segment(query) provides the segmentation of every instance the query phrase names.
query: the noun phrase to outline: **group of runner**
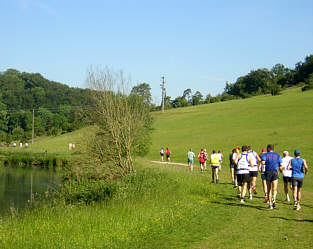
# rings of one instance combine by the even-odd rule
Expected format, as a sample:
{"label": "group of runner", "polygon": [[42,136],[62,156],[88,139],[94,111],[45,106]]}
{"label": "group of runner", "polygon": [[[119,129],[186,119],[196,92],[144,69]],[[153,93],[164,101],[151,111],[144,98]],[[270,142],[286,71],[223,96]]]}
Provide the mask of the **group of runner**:
{"label": "group of runner", "polygon": [[166,148],[166,150],[164,150],[163,146],[160,151],[161,161],[164,161],[164,155],[166,155],[166,160],[169,161],[170,161],[170,157],[171,153],[169,149],[170,148]]}
{"label": "group of runner", "polygon": [[261,154],[259,155],[248,146],[243,145],[240,152],[239,147],[236,147],[229,156],[230,164],[230,170],[233,186],[239,190],[237,194],[241,203],[245,202],[245,196],[248,189],[249,195],[249,199],[252,199],[252,192],[257,195],[256,186],[256,181],[258,172],[261,172],[261,176],[264,194],[265,194],[264,201],[269,204],[268,208],[271,209],[275,208],[276,204],[278,178],[278,171],[283,173],[284,189],[286,197],[286,201],[291,201],[288,192],[288,187],[292,189],[294,201],[294,210],[301,210],[300,201],[301,203],[301,192],[303,183],[304,175],[308,173],[308,166],[305,159],[301,158],[301,153],[298,149],[294,151],[294,157],[289,156],[289,152],[284,150],[282,159],[278,153],[274,152],[274,145],[268,144],[267,149],[263,148]]}
{"label": "group of runner", "polygon": [[[221,168],[223,160],[223,155],[220,150],[216,151],[215,148],[209,158],[207,151],[206,150],[202,148],[199,153],[198,157],[200,164],[200,170],[202,174],[207,168],[207,162],[209,161],[212,171],[212,183],[214,183],[218,184],[219,182],[219,173],[221,170]],[[195,158],[195,155],[191,148],[187,154],[188,162],[188,166],[191,172],[192,170],[193,172],[193,166]]]}
{"label": "group of runner", "polygon": [[[269,144],[266,149],[262,148],[261,153],[259,154],[251,149],[251,146],[242,145],[241,152],[239,146],[233,149],[229,156],[230,168],[232,183],[237,190],[237,195],[241,203],[245,203],[245,198],[247,191],[250,200],[257,194],[256,187],[256,182],[259,171],[261,175],[264,197],[264,202],[269,204],[268,208],[271,209],[275,208],[276,204],[278,177],[278,171],[282,172],[284,184],[284,190],[286,197],[286,201],[290,201],[288,190],[291,189],[293,194],[295,210],[300,210],[301,192],[303,183],[304,175],[308,173],[308,166],[305,159],[302,158],[300,150],[296,149],[294,152],[294,157],[290,156],[288,151],[283,151],[283,159],[278,153],[274,152],[274,145]],[[220,150],[216,151],[215,148],[209,158],[209,156],[206,149],[201,149],[197,156],[199,160],[201,174],[207,169],[207,163],[210,164],[212,171],[212,183],[219,184],[219,173],[221,170],[223,159],[223,155]],[[189,171],[193,171],[193,167],[196,155],[191,148],[187,154]],[[170,161],[171,152],[167,147],[165,151],[162,147],[160,153],[162,162],[164,159],[164,155],[166,155],[166,160]]]}

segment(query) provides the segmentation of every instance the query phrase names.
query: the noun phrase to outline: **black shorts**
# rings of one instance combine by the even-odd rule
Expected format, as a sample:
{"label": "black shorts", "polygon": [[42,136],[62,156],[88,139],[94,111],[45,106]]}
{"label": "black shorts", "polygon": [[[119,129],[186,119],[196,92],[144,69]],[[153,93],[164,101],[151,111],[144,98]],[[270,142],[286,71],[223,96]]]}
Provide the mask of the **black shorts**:
{"label": "black shorts", "polygon": [[230,168],[234,168],[236,166],[234,164],[230,164]]}
{"label": "black shorts", "polygon": [[291,183],[292,182],[292,178],[291,177],[287,177],[283,176],[283,179],[284,183],[289,183],[287,182]]}
{"label": "black shorts", "polygon": [[265,174],[266,181],[268,182],[272,182],[276,180],[278,180],[278,172],[276,171],[267,171],[263,174]]}
{"label": "black shorts", "polygon": [[163,155],[165,154],[160,152],[160,155],[163,156],[165,156]]}
{"label": "black shorts", "polygon": [[266,178],[264,173],[262,173],[261,176],[262,181],[266,181]]}
{"label": "black shorts", "polygon": [[250,177],[257,177],[258,175],[258,171],[250,171],[249,173]]}
{"label": "black shorts", "polygon": [[302,188],[303,183],[303,179],[305,178],[302,178],[292,177],[292,187],[295,187]]}
{"label": "black shorts", "polygon": [[237,174],[237,182],[239,186],[242,186],[242,183],[248,182],[246,183],[250,182],[250,175],[248,174]]}
{"label": "black shorts", "polygon": [[205,162],[200,162],[199,160],[200,165],[204,165]]}
{"label": "black shorts", "polygon": [[169,158],[170,156],[170,154],[166,154],[166,157]]}

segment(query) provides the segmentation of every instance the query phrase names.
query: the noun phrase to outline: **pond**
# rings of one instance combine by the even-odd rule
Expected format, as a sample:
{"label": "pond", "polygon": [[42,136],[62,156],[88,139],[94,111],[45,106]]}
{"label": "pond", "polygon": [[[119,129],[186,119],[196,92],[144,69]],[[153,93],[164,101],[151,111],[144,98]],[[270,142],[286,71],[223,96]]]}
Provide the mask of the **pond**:
{"label": "pond", "polygon": [[0,215],[8,214],[10,211],[10,209],[20,210],[24,208],[28,205],[30,205],[31,198],[39,194],[43,194],[48,190],[57,189],[61,181],[60,174],[53,170],[37,168],[3,167],[0,167]]}

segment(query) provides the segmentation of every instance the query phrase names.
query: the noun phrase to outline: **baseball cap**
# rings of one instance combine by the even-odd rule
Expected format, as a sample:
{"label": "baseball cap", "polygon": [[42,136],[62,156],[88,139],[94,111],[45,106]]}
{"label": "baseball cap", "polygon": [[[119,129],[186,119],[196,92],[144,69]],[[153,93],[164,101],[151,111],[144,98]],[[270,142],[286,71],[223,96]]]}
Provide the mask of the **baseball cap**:
{"label": "baseball cap", "polygon": [[266,151],[266,149],[264,148],[262,148],[262,152],[265,153]]}
{"label": "baseball cap", "polygon": [[296,156],[299,156],[301,153],[299,149],[296,149],[294,152],[295,157]]}
{"label": "baseball cap", "polygon": [[284,156],[285,155],[289,154],[289,152],[287,151],[283,151]]}
{"label": "baseball cap", "polygon": [[216,153],[216,151],[217,150],[213,149],[213,153]]}

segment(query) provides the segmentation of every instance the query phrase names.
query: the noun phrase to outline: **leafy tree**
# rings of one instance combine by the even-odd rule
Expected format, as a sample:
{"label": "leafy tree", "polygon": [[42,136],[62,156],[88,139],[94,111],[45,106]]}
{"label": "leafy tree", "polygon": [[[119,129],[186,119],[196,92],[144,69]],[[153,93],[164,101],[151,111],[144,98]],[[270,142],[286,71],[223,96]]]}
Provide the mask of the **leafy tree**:
{"label": "leafy tree", "polygon": [[145,83],[142,83],[138,85],[133,87],[131,91],[131,94],[133,94],[137,95],[143,99],[143,102],[149,106],[150,106],[152,99],[151,92],[151,88],[149,84]]}
{"label": "leafy tree", "polygon": [[173,109],[174,108],[185,107],[189,105],[188,101],[183,97],[182,96],[175,98],[172,102]]}
{"label": "leafy tree", "polygon": [[192,105],[198,105],[202,103],[203,103],[203,95],[198,91],[196,91],[194,95],[192,97]]}
{"label": "leafy tree", "polygon": [[188,103],[192,104],[192,91],[189,87],[188,89],[184,90],[183,95],[182,97],[186,99]]}
{"label": "leafy tree", "polygon": [[23,139],[24,135],[24,130],[20,127],[16,127],[18,128],[14,128],[12,132],[12,139],[15,140],[19,140]]}
{"label": "leafy tree", "polygon": [[287,68],[283,65],[278,63],[279,64],[274,65],[271,70],[271,72],[275,75],[273,76],[286,75],[290,72],[290,69]]}

